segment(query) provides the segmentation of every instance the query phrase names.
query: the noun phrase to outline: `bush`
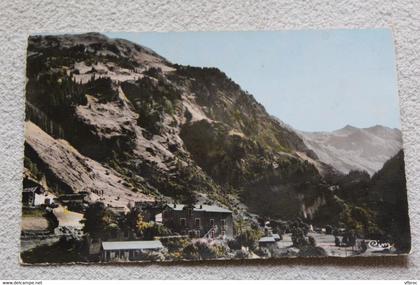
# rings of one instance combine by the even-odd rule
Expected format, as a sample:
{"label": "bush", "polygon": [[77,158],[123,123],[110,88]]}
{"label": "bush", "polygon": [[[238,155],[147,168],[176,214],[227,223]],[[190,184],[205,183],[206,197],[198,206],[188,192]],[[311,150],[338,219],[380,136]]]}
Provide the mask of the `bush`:
{"label": "bush", "polygon": [[182,238],[172,238],[168,239],[162,238],[160,240],[164,246],[168,249],[169,252],[175,252],[182,251],[189,243],[188,239]]}
{"label": "bush", "polygon": [[59,241],[53,244],[49,245],[42,245],[21,253],[21,257],[23,262],[28,263],[62,263],[77,262],[86,261],[86,259],[83,255],[82,247],[82,243],[74,240],[68,240],[63,236]]}
{"label": "bush", "polygon": [[262,234],[259,229],[257,229],[247,228],[235,238],[236,243],[230,242],[232,243],[228,246],[230,247],[232,246],[237,249],[240,249],[242,246],[247,247],[252,250],[256,248],[257,246],[257,242],[260,238]]}
{"label": "bush", "polygon": [[218,256],[218,252],[220,255],[220,249],[209,245],[208,243],[200,241],[198,241],[198,242],[190,244],[183,249],[183,255],[185,259],[197,260],[214,259]]}
{"label": "bush", "polygon": [[90,235],[94,239],[100,238],[105,240],[114,235],[118,232],[117,220],[117,216],[102,203],[101,202],[97,202],[89,205],[85,212],[83,220],[80,222],[84,225],[83,228],[83,232]]}
{"label": "bush", "polygon": [[143,231],[143,235],[144,239],[152,239],[156,236],[167,236],[172,234],[172,232],[167,228],[163,225],[160,225],[155,223],[150,227],[148,228]]}
{"label": "bush", "polygon": [[320,247],[316,247],[308,245],[301,248],[298,254],[298,256],[307,257],[312,257],[327,256],[327,255],[326,251],[322,248]]}
{"label": "bush", "polygon": [[308,239],[309,245],[315,247],[316,245],[316,241],[314,237],[312,236],[308,236]]}
{"label": "bush", "polygon": [[215,248],[210,246],[208,243],[204,242],[196,242],[195,245],[199,254],[199,255],[201,258],[202,259],[213,259],[217,257],[217,254]]}
{"label": "bush", "polygon": [[227,243],[229,248],[233,250],[239,250],[241,249],[241,245],[237,239],[231,239],[233,240],[228,240],[228,242]]}
{"label": "bush", "polygon": [[227,248],[221,245],[216,245],[214,246],[213,247],[213,248],[216,254],[216,257],[226,257],[226,256],[228,252],[227,253]]}
{"label": "bush", "polygon": [[267,248],[258,247],[255,251],[254,249],[254,253],[261,257],[271,257],[271,254],[269,249]]}
{"label": "bush", "polygon": [[53,212],[52,210],[47,210],[45,215],[43,216],[47,219],[48,223],[48,229],[51,231],[53,231],[57,226],[58,228],[59,222],[57,218]]}
{"label": "bush", "polygon": [[[183,252],[186,247],[191,244],[189,239],[178,237],[164,238],[164,237],[159,239],[162,243],[167,249],[165,256],[167,260],[182,260],[184,256],[184,252]],[[185,251],[188,253],[190,249],[189,249]]]}
{"label": "bush", "polygon": [[299,248],[307,245],[308,243],[308,242],[305,237],[304,232],[305,231],[298,227],[293,227],[292,230],[292,240],[293,246]]}
{"label": "bush", "polygon": [[[180,92],[164,80],[158,80],[158,82],[148,77],[145,77],[134,82],[123,82],[121,86],[128,99],[132,102],[139,116],[137,123],[142,127],[152,134],[160,134],[163,126],[162,122],[165,114],[173,114],[179,101],[181,98]],[[153,74],[158,74],[158,69],[148,70]]]}
{"label": "bush", "polygon": [[163,254],[159,252],[141,252],[137,258],[139,260],[145,261],[143,260],[150,261],[163,261],[165,258]]}
{"label": "bush", "polygon": [[87,93],[94,95],[98,98],[100,102],[109,102],[116,99],[118,96],[118,92],[113,86],[112,80],[109,78],[102,78],[94,79],[96,78],[91,78],[91,80],[87,83],[85,87]]}
{"label": "bush", "polygon": [[328,224],[325,228],[326,234],[332,234],[332,227],[329,225]]}
{"label": "bush", "polygon": [[198,250],[195,246],[195,245],[191,243],[183,249],[183,257],[186,259],[193,260],[197,260],[199,259],[199,255]]}

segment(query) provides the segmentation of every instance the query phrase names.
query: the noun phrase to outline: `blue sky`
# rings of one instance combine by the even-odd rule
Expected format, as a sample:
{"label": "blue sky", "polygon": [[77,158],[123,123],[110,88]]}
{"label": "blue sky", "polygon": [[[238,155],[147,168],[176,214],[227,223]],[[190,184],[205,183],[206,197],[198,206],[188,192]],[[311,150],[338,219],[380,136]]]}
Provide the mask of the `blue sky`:
{"label": "blue sky", "polygon": [[264,105],[267,111],[295,128],[306,131],[329,131],[341,128],[348,124],[358,127],[369,127],[377,124],[399,128],[400,124],[396,77],[394,46],[391,31],[384,29],[373,30],[321,30],[262,32],[209,32],[157,33],[106,33],[110,37],[127,39],[148,47],[152,49],[172,62],[185,65],[215,67],[222,70],[245,90],[249,91],[258,101]]}

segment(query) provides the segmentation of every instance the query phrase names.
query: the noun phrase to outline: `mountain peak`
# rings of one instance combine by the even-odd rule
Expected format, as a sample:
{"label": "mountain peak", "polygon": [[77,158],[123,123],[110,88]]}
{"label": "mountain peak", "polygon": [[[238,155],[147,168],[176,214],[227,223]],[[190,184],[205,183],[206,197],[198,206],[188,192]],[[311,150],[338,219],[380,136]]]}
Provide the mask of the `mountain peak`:
{"label": "mountain peak", "polygon": [[347,124],[347,126],[346,124],[344,128],[343,126],[343,129],[355,129],[357,128],[349,124]]}
{"label": "mountain peak", "polygon": [[318,132],[309,133],[301,132],[301,135],[309,148],[313,149],[321,161],[331,165],[340,171],[346,173],[352,170],[365,170],[371,174],[380,169],[385,161],[397,153],[402,147],[402,143],[401,132],[397,129],[393,129],[385,126],[377,125],[367,128],[359,128],[349,125],[347,125],[341,129],[331,132]]}
{"label": "mountain peak", "polygon": [[354,131],[360,129],[356,127],[349,124],[345,125],[343,128],[336,130],[339,131]]}

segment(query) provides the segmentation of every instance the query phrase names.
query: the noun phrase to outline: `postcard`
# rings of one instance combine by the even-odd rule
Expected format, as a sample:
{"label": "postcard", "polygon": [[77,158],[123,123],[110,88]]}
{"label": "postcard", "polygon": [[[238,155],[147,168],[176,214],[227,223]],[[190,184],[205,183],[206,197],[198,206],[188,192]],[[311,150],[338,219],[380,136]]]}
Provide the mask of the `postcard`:
{"label": "postcard", "polygon": [[317,257],[388,256],[409,254],[411,244],[394,47],[392,33],[386,29],[326,30],[255,32],[210,32],[39,34],[29,36],[27,51],[24,161],[22,195],[21,263],[26,264],[91,263],[162,261],[259,259],[297,257]]}

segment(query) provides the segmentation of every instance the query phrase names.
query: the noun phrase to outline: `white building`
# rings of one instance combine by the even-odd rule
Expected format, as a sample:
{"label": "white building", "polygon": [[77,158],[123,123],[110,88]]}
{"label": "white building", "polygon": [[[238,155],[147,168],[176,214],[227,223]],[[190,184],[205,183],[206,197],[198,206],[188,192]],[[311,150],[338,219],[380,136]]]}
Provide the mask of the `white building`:
{"label": "white building", "polygon": [[101,251],[102,249],[101,257],[103,261],[133,261],[148,260],[153,259],[161,253],[164,249],[164,247],[160,241],[156,240],[152,240],[150,241],[116,241],[102,242]]}

